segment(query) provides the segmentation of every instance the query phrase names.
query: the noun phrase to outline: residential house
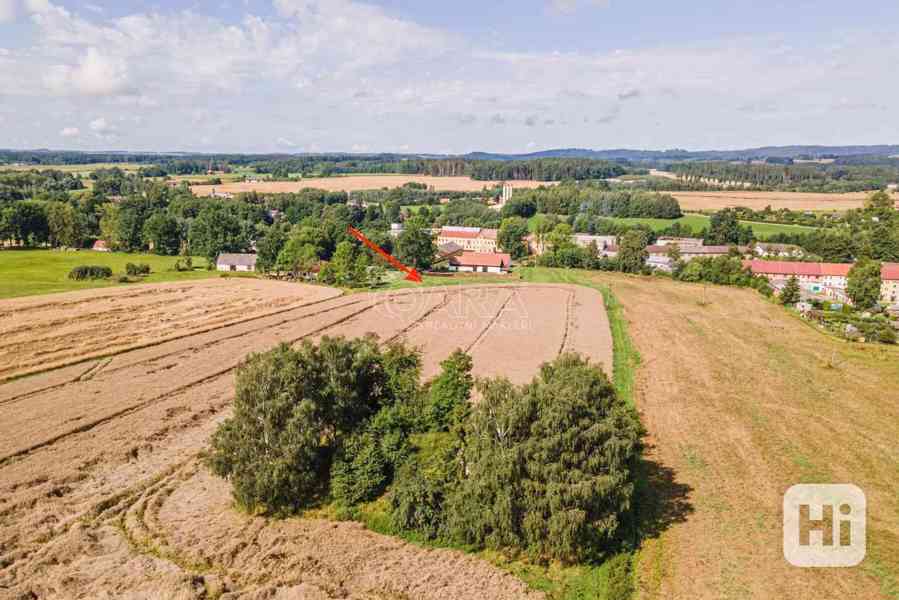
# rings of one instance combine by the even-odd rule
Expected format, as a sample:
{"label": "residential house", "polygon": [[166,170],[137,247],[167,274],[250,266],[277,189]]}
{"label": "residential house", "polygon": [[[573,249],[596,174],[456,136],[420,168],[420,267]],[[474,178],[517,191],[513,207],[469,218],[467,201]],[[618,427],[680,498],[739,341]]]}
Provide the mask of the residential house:
{"label": "residential house", "polygon": [[882,266],[882,283],[881,298],[883,302],[889,305],[894,305],[899,306],[899,264],[895,263],[884,263]]}
{"label": "residential house", "polygon": [[253,272],[256,270],[257,254],[234,253],[229,254],[220,254],[217,259],[216,264],[218,271],[233,272]]}
{"label": "residential house", "polygon": [[93,251],[104,252],[110,252],[111,249],[106,241],[98,239],[94,243],[92,247]]}
{"label": "residential house", "polygon": [[465,227],[445,226],[437,233],[437,244],[441,245],[450,243],[454,243],[458,245],[468,252],[479,253],[494,253],[498,252],[497,238],[498,233],[498,229],[491,229],[475,227]]}
{"label": "residential house", "polygon": [[463,272],[489,273],[502,274],[508,273],[511,266],[511,256],[506,253],[487,253],[469,252],[465,251],[460,254],[450,258],[448,267],[450,271]]}

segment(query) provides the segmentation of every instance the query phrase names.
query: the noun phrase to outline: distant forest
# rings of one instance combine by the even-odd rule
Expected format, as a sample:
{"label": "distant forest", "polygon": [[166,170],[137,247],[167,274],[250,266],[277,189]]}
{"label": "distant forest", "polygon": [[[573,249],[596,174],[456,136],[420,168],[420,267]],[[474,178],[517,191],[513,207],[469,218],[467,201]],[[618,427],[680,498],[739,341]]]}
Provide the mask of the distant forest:
{"label": "distant forest", "polygon": [[[444,176],[465,176],[484,181],[521,180],[553,181],[606,179],[635,174],[632,184],[639,188],[663,191],[718,189],[721,185],[737,185],[756,190],[815,192],[844,192],[877,190],[899,181],[899,159],[888,152],[899,152],[899,146],[876,147],[793,147],[721,152],[657,151],[619,151],[559,150],[523,155],[500,155],[476,153],[458,157],[390,154],[184,154],[0,150],[0,165],[23,165],[38,168],[54,165],[122,164],[127,163],[143,165],[139,173],[146,177],[204,174],[208,171],[253,173],[280,180],[302,177],[321,177],[369,173]],[[648,168],[666,169],[683,176],[680,181],[648,177]],[[719,157],[741,154],[769,152],[766,156],[750,160]],[[804,162],[803,158],[826,158],[827,162]]]}
{"label": "distant forest", "polygon": [[670,170],[679,175],[688,183],[702,183],[711,180],[720,184],[746,184],[748,189],[806,192],[853,192],[883,189],[889,184],[899,181],[899,161],[875,163],[857,161],[855,165],[841,162],[825,163],[799,163],[775,164],[719,162],[686,162],[670,165]]}

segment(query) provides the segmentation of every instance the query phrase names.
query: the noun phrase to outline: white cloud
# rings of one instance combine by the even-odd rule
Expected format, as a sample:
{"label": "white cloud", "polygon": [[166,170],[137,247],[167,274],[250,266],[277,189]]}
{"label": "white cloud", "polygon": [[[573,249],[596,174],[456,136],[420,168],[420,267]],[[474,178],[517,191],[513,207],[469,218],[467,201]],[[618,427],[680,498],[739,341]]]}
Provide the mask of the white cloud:
{"label": "white cloud", "polygon": [[611,0],[548,0],[548,5],[551,11],[558,13],[572,13],[582,6],[590,6],[598,8],[609,8]]}
{"label": "white cloud", "polygon": [[[400,18],[362,0],[273,0],[277,15],[254,16],[228,22],[191,10],[158,9],[109,18],[85,8],[66,8],[44,0],[22,1],[33,25],[29,43],[0,50],[0,86],[3,108],[18,117],[8,127],[7,139],[58,140],[60,122],[47,119],[40,129],[30,124],[41,114],[57,114],[64,123],[87,110],[103,115],[101,128],[82,126],[84,144],[114,141],[122,148],[166,150],[194,148],[206,144],[223,151],[270,151],[298,146],[310,151],[348,150],[353,142],[369,151],[410,149],[420,151],[519,150],[532,140],[546,147],[553,145],[733,146],[772,141],[834,141],[859,143],[899,131],[883,131],[884,114],[863,91],[877,88],[885,98],[899,93],[899,81],[891,77],[899,42],[876,35],[831,36],[810,45],[794,39],[789,49],[778,39],[750,38],[608,52],[499,52],[491,48],[515,48],[482,43]],[[608,4],[589,0],[559,0],[556,9],[573,10]],[[847,125],[841,130],[829,126],[828,116]],[[757,110],[776,104],[778,111]],[[766,132],[775,138],[755,140]],[[832,139],[848,131],[852,137]]]}
{"label": "white cloud", "polygon": [[76,94],[94,96],[105,96],[119,94],[129,91],[128,70],[124,60],[103,53],[95,47],[89,47],[76,65],[57,65],[51,68],[45,77],[45,83],[51,91],[61,94]]}
{"label": "white cloud", "polygon": [[59,133],[60,137],[69,138],[77,137],[81,134],[79,128],[75,127],[64,127]]}
{"label": "white cloud", "polygon": [[0,0],[0,24],[12,22],[17,18],[17,0]]}
{"label": "white cloud", "polygon": [[50,11],[53,9],[53,5],[47,0],[25,0],[25,5],[27,10],[32,13],[42,14]]}
{"label": "white cloud", "polygon": [[104,117],[100,117],[95,119],[90,122],[90,128],[94,131],[100,133],[104,133],[110,131],[111,126]]}

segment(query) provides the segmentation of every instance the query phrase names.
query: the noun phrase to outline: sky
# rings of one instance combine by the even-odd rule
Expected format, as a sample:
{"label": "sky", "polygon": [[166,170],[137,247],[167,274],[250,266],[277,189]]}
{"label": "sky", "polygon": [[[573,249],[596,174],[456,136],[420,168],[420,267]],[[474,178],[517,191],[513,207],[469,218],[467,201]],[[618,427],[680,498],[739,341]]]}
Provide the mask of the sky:
{"label": "sky", "polygon": [[771,145],[813,144],[834,145],[899,143],[899,35],[899,2],[863,0],[721,2],[717,0],[453,0],[218,0],[178,2],[174,0],[0,0],[0,148],[226,152],[394,152],[455,154],[476,151],[519,153],[555,148],[732,149]]}

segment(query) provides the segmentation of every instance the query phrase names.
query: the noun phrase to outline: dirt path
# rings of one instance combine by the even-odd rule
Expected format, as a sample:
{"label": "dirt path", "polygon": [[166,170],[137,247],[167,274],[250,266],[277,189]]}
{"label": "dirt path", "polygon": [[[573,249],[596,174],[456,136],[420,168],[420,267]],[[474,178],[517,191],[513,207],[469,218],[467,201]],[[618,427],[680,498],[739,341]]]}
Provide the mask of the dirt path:
{"label": "dirt path", "polygon": [[[169,339],[159,335],[150,343],[105,359],[61,368],[0,385],[0,599],[36,596],[42,598],[206,598],[224,590],[226,598],[523,598],[533,596],[520,581],[475,558],[451,551],[426,550],[363,530],[358,524],[292,519],[278,523],[233,512],[227,485],[200,468],[197,458],[215,427],[229,414],[234,369],[248,352],[265,350],[281,340],[293,343],[326,335],[360,335],[372,330],[384,340],[404,337],[423,349],[426,365],[436,365],[456,347],[475,342],[477,372],[491,375],[507,373],[518,382],[530,378],[541,361],[556,355],[582,310],[591,326],[602,327],[604,314],[599,293],[563,286],[463,287],[319,299],[314,288],[255,281],[264,297],[289,291],[290,301],[270,314],[248,312],[244,320]],[[91,321],[105,318],[88,299],[57,297],[84,331],[93,331]],[[514,302],[526,307],[530,325],[508,330],[497,326],[518,317],[503,310]],[[206,284],[182,290],[197,297],[178,301],[186,314],[195,314],[193,301],[210,293]],[[144,311],[157,311],[151,302],[135,296],[126,301],[145,304],[132,310],[138,323]],[[445,331],[468,321],[475,323],[467,337],[446,336]],[[546,349],[527,357],[515,355],[512,349],[529,344]],[[57,307],[28,305],[52,321]],[[607,361],[612,349],[595,346],[594,360]],[[37,332],[46,326],[36,320],[30,322]],[[580,294],[583,308],[570,299]]]}

